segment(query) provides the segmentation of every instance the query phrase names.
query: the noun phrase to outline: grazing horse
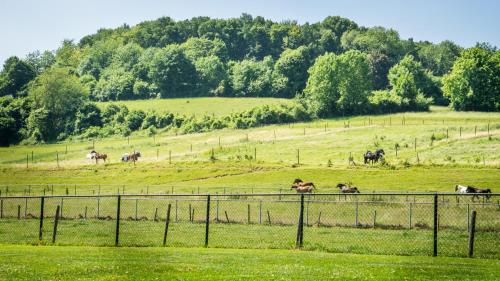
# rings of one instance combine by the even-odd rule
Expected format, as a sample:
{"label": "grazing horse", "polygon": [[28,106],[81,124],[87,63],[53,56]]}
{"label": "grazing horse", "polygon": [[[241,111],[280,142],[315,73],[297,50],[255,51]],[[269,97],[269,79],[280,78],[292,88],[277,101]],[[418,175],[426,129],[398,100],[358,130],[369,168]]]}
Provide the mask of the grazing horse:
{"label": "grazing horse", "polygon": [[141,158],[141,153],[139,151],[129,154],[127,153],[122,156],[121,160],[124,162],[132,161],[135,162],[137,161],[140,156]]}
{"label": "grazing horse", "polygon": [[291,189],[296,189],[297,193],[312,193],[313,189],[315,189],[315,185],[311,182],[304,182],[300,179],[295,179],[293,184],[291,187]]}
{"label": "grazing horse", "polygon": [[339,183],[336,187],[340,189],[342,193],[360,193],[357,187],[351,186],[345,185],[347,184]]}
{"label": "grazing horse", "polygon": [[107,154],[103,154],[99,153],[94,150],[92,150],[88,155],[87,153],[87,158],[94,159],[96,160],[96,164],[98,163],[98,159],[103,159],[104,162],[106,162],[107,156]]}
{"label": "grazing horse", "polygon": [[364,155],[364,163],[366,164],[371,163],[371,164],[379,162],[378,161],[378,160],[384,157],[385,153],[383,149],[379,149],[374,153],[368,150]]}

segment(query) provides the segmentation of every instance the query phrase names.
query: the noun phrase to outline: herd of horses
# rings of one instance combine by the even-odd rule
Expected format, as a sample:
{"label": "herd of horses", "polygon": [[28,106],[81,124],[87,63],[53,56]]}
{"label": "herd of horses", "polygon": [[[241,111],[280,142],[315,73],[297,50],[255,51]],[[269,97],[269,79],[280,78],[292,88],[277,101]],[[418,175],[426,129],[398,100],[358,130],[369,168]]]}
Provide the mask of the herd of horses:
{"label": "herd of horses", "polygon": [[[472,199],[479,198],[480,195],[484,195],[486,199],[490,199],[492,191],[488,187],[487,189],[483,189],[471,186],[457,185],[455,187],[455,191],[464,194],[474,194]],[[312,193],[316,187],[313,182],[304,182],[301,178],[296,178],[293,183],[290,190],[295,189],[297,193]],[[336,188],[339,188],[342,193],[360,193],[357,187],[351,185],[351,184],[340,183],[336,185]]]}
{"label": "herd of horses", "polygon": [[[455,191],[464,194],[474,194],[473,199],[479,197],[479,195],[484,195],[488,200],[491,196],[491,189],[483,189],[472,186],[464,185],[455,185]],[[295,189],[297,193],[312,193],[316,187],[313,182],[304,182],[301,178],[296,178],[293,183],[290,190]],[[365,164],[372,163],[370,164],[377,163],[380,159],[384,157],[385,153],[383,149],[379,149],[374,152],[368,151],[364,155],[364,160]],[[349,183],[340,183],[335,186],[343,193],[360,193],[358,188]],[[123,162],[136,162],[142,154],[138,151],[134,151],[133,153],[126,153],[122,155],[121,160]],[[87,155],[87,159],[95,159],[97,164],[99,159],[101,159],[105,162],[109,155],[103,153],[99,153],[93,150]]]}
{"label": "herd of horses", "polygon": [[[139,157],[141,157],[141,153],[139,151],[135,151],[132,153],[126,153],[121,157],[121,161],[124,162],[134,162],[138,161]],[[100,158],[101,159],[105,162],[108,157],[108,155],[103,153],[99,153],[94,150],[93,150],[88,154],[87,155],[87,159],[89,159],[94,160],[94,158],[97,164]]]}

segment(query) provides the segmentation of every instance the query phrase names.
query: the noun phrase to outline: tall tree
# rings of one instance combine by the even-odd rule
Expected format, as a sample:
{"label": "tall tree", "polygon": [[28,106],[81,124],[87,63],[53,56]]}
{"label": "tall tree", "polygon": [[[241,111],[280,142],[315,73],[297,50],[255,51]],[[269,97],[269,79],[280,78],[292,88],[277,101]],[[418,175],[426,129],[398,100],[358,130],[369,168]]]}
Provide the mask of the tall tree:
{"label": "tall tree", "polygon": [[450,99],[452,107],[456,110],[495,111],[500,111],[500,51],[495,51],[478,47],[465,50],[462,54],[455,62],[450,73],[443,78],[443,93]]}
{"label": "tall tree", "polygon": [[182,49],[177,45],[169,45],[156,53],[151,63],[151,66],[149,70],[149,75],[154,83],[158,86],[162,98],[172,97],[193,96],[197,95],[196,91],[197,79],[195,66],[193,64],[185,55]]}
{"label": "tall tree", "polygon": [[23,90],[26,86],[36,75],[36,73],[32,66],[17,57],[14,56],[9,58],[5,61],[3,69],[0,73],[0,96],[12,95],[14,97],[18,96],[19,91]]}
{"label": "tall tree", "polygon": [[309,78],[304,92],[305,101],[318,116],[326,116],[346,114],[356,114],[363,113],[366,109],[365,107],[368,101],[368,97],[372,89],[372,80],[369,62],[367,55],[358,51],[352,50],[340,55],[328,53],[317,58],[314,64],[309,70]]}
{"label": "tall tree", "polygon": [[30,116],[29,121],[30,131],[34,134],[41,140],[47,141],[65,137],[73,131],[76,113],[87,96],[87,88],[80,84],[79,79],[75,76],[71,74],[67,68],[51,68],[43,73],[35,79],[29,90],[29,95],[33,102],[34,110]]}

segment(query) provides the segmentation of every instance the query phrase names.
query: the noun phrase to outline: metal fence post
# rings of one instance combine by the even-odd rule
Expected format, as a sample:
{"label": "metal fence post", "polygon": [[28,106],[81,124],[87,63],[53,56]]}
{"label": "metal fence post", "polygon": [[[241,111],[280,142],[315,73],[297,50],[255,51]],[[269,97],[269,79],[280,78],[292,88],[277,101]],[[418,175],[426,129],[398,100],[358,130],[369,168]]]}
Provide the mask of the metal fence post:
{"label": "metal fence post", "polygon": [[475,230],[476,218],[476,211],[473,211],[472,214],[471,223],[471,227],[469,235],[468,252],[468,257],[471,258],[473,257],[474,243]]}
{"label": "metal fence post", "polygon": [[167,237],[169,224],[170,220],[170,218],[171,204],[168,204],[165,227],[163,239],[163,246],[167,245],[166,244]]}
{"label": "metal fence post", "polygon": [[45,198],[43,197],[41,197],[40,210],[40,216],[39,233],[39,240],[41,241],[43,237],[43,228],[44,210],[44,206]]}
{"label": "metal fence post", "polygon": [[118,195],[117,198],[117,205],[116,222],[115,240],[115,246],[118,246],[119,242],[119,237],[120,219],[121,199],[121,195]]}
{"label": "metal fence post", "polygon": [[301,194],[300,201],[300,206],[298,223],[297,236],[296,242],[296,246],[297,248],[301,248],[302,247],[303,239],[303,226],[304,206],[304,196],[305,195]]}
{"label": "metal fence post", "polygon": [[59,219],[60,210],[60,206],[58,205],[56,209],[56,212],[54,222],[53,230],[52,243],[55,243],[56,239],[58,223]]}
{"label": "metal fence post", "polygon": [[207,199],[206,214],[206,218],[205,235],[205,247],[208,247],[209,236],[209,232],[210,216],[210,202],[211,196],[209,195],[211,194],[207,195]]}
{"label": "metal fence post", "polygon": [[433,221],[433,256],[437,256],[438,252],[438,239],[437,234],[438,236],[438,195],[436,194],[434,194],[434,202]]}

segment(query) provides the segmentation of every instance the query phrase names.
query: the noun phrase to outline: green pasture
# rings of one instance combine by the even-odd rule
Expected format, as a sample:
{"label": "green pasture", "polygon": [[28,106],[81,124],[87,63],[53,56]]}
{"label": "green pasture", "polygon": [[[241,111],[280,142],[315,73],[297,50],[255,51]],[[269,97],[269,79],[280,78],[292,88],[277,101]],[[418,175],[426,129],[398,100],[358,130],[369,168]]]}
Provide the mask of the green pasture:
{"label": "green pasture", "polygon": [[249,110],[258,106],[267,105],[275,105],[291,103],[291,100],[287,99],[271,98],[234,98],[212,97],[196,97],[192,98],[157,99],[149,100],[137,100],[129,101],[107,102],[98,102],[97,105],[102,109],[111,104],[122,104],[126,106],[131,110],[140,110],[147,111],[152,110],[160,113],[163,112],[168,112],[181,114],[189,116],[192,115],[200,116],[209,115],[222,116],[244,111]]}
{"label": "green pasture", "polygon": [[0,245],[0,280],[45,280],[49,279],[64,280],[244,280],[375,280],[379,279],[390,280],[410,279],[415,280],[496,280],[500,272],[500,264],[498,260],[433,257],[378,256],[286,250],[260,250],[185,248],[146,248],[76,247]]}
{"label": "green pasture", "polygon": [[[116,193],[117,187],[112,185],[127,186],[127,193],[164,193],[168,191],[196,193],[199,187],[200,192],[229,192],[276,192],[287,189],[295,177],[315,182],[320,192],[328,192],[339,182],[351,182],[366,191],[453,191],[453,186],[459,183],[491,188],[495,191],[500,187],[500,113],[452,112],[436,106],[430,113],[411,113],[318,120],[314,122],[267,126],[245,130],[223,130],[205,133],[181,135],[174,132],[163,132],[155,136],[148,136],[143,131],[131,136],[81,141],[77,140],[36,146],[20,145],[0,149],[0,182],[13,190],[23,193],[29,184],[55,184],[56,194],[64,194],[69,185],[92,185],[88,188],[78,187],[77,194],[95,194],[99,184],[106,193]],[[385,164],[365,165],[362,158],[364,151],[382,148],[386,151]],[[99,152],[108,154],[109,160],[106,164],[90,161],[84,157],[93,147]],[[121,163],[120,159],[123,153],[141,151],[142,156],[137,163]],[[5,186],[0,186],[0,190],[5,190]],[[350,155],[354,162],[349,163]]]}

